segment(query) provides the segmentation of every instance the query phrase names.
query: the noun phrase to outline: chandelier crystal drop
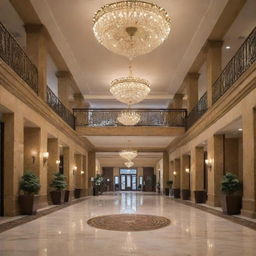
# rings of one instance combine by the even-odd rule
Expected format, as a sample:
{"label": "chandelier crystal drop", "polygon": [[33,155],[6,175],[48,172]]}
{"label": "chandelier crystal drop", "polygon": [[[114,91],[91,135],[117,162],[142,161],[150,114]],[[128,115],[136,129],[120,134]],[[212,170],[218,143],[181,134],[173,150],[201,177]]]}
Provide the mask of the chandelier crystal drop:
{"label": "chandelier crystal drop", "polygon": [[138,124],[138,123],[140,120],[140,114],[134,111],[128,110],[124,111],[123,111],[119,114],[117,118],[118,122],[124,125],[128,126],[132,126]]}
{"label": "chandelier crystal drop", "polygon": [[130,161],[128,161],[124,163],[127,168],[130,168],[134,166],[134,162]]}
{"label": "chandelier crystal drop", "polygon": [[138,154],[136,150],[121,150],[123,151],[119,152],[119,155],[124,159],[129,160],[127,161],[131,161],[138,156],[136,155]]}
{"label": "chandelier crystal drop", "polygon": [[117,79],[111,82],[110,92],[117,100],[130,106],[131,105],[136,104],[140,102],[146,98],[150,91],[150,85],[148,81],[144,79],[136,77],[133,76],[132,70],[131,66],[129,67],[130,71],[129,75],[130,76]]}
{"label": "chandelier crystal drop", "polygon": [[132,60],[135,57],[149,53],[163,43],[163,42],[168,36],[170,32],[170,26],[171,24],[170,19],[166,10],[152,3],[136,0],[126,0],[105,5],[95,13],[93,21],[93,29],[95,36],[100,43],[109,50],[117,54],[125,56]]}

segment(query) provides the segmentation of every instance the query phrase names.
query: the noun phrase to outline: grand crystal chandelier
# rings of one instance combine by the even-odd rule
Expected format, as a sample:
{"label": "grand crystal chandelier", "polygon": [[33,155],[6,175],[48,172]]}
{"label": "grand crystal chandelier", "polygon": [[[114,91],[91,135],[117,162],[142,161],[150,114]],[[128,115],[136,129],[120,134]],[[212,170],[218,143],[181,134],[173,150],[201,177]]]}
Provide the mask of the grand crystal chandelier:
{"label": "grand crystal chandelier", "polygon": [[134,166],[134,162],[130,161],[128,161],[124,163],[127,168],[130,168]]}
{"label": "grand crystal chandelier", "polygon": [[138,154],[136,150],[121,150],[123,151],[119,152],[119,155],[124,159],[129,160],[127,161],[131,161],[138,156],[136,155]]}
{"label": "grand crystal chandelier", "polygon": [[132,126],[137,124],[140,120],[140,114],[134,111],[130,110],[126,110],[124,111],[123,111],[119,114],[117,118],[118,122],[124,125],[128,126]]}
{"label": "grand crystal chandelier", "polygon": [[130,106],[131,105],[136,104],[140,102],[146,98],[150,91],[150,86],[149,82],[144,79],[136,77],[133,76],[132,69],[130,65],[129,69],[130,69],[129,75],[130,76],[117,79],[111,82],[110,92],[117,100]]}
{"label": "grand crystal chandelier", "polygon": [[96,12],[93,21],[93,29],[95,36],[100,43],[109,50],[117,54],[125,56],[131,59],[137,56],[149,53],[160,45],[168,36],[170,32],[170,26],[171,24],[169,16],[165,10],[155,4],[137,0],[125,0],[108,4],[104,6]]}

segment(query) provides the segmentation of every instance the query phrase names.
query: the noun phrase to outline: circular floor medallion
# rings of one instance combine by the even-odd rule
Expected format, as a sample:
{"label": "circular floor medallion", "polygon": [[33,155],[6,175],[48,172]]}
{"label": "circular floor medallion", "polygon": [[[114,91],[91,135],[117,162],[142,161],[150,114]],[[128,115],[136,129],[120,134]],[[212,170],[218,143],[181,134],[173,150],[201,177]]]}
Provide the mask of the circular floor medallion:
{"label": "circular floor medallion", "polygon": [[88,220],[87,222],[89,225],[99,229],[111,230],[116,231],[143,231],[159,229],[169,225],[171,222],[170,220],[164,217],[151,215],[131,214],[116,214],[118,215],[113,215],[99,216]]}

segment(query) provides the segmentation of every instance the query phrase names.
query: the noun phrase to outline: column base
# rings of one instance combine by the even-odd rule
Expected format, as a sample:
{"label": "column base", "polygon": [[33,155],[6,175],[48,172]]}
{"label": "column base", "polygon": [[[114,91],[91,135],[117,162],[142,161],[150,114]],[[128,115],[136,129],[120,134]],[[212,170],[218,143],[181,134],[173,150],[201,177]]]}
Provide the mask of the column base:
{"label": "column base", "polygon": [[174,190],[173,188],[173,192],[174,198],[180,198],[180,189],[175,188]]}
{"label": "column base", "polygon": [[242,200],[242,206],[241,215],[245,216],[246,217],[252,218],[256,218],[256,202],[255,200],[243,199]]}
{"label": "column base", "polygon": [[216,195],[214,195],[208,194],[208,199],[206,203],[210,206],[216,207],[220,207],[221,205],[220,201],[220,197]]}
{"label": "column base", "polygon": [[206,203],[206,200],[207,196],[206,191],[202,190],[197,190],[195,191],[194,192],[194,202],[197,203]]}
{"label": "column base", "polygon": [[188,189],[182,189],[181,191],[182,199],[185,200],[189,200],[190,198],[190,190]]}

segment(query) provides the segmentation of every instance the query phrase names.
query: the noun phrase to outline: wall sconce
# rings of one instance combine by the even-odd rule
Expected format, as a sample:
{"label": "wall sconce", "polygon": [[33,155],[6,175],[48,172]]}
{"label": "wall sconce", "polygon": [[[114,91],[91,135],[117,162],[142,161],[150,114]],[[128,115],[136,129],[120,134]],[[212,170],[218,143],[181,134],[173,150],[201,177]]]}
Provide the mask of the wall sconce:
{"label": "wall sconce", "polygon": [[175,172],[174,170],[173,175],[176,176],[177,174],[176,170]]}
{"label": "wall sconce", "polygon": [[77,166],[74,166],[73,169],[73,175],[75,175],[75,173],[77,170],[78,169]]}
{"label": "wall sconce", "polygon": [[206,158],[205,163],[210,170],[212,167],[213,160],[211,159],[207,159]]}
{"label": "wall sconce", "polygon": [[60,160],[56,160],[56,164],[59,165],[60,164]]}
{"label": "wall sconce", "polygon": [[92,183],[94,181],[94,177],[91,177],[90,181],[91,180]]}
{"label": "wall sconce", "polygon": [[33,164],[34,164],[36,159],[37,151],[33,150],[32,152],[31,150],[32,160]]}
{"label": "wall sconce", "polygon": [[190,169],[188,168],[186,168],[185,171],[186,173],[190,173]]}
{"label": "wall sconce", "polygon": [[81,175],[82,175],[86,172],[83,171],[81,171]]}
{"label": "wall sconce", "polygon": [[43,163],[46,163],[47,159],[48,161],[49,156],[49,152],[43,152],[42,155],[43,159]]}

